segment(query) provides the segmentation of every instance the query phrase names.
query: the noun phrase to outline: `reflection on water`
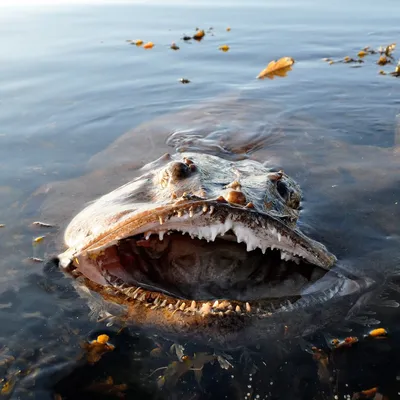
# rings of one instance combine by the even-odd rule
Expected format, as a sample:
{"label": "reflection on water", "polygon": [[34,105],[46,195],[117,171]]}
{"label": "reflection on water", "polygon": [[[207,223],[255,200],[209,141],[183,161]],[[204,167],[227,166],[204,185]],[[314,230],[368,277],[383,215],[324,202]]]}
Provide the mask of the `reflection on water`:
{"label": "reflection on water", "polygon": [[[374,47],[394,42],[399,33],[392,0],[374,3],[257,2],[190,5],[174,3],[141,5],[3,9],[1,16],[0,41],[6,61],[0,64],[0,203],[1,273],[0,282],[0,362],[3,396],[17,398],[51,398],[55,392],[65,398],[128,397],[158,398],[319,399],[343,398],[373,387],[390,399],[398,397],[400,368],[397,361],[400,349],[398,319],[400,248],[399,207],[400,203],[399,166],[399,79],[379,75],[376,63],[367,59],[358,69],[345,64],[330,65],[320,59],[352,56],[367,45]],[[165,338],[92,320],[86,303],[58,271],[28,257],[45,258],[58,252],[62,243],[62,232],[71,217],[90,200],[132,179],[138,168],[173,149],[221,153],[235,160],[240,149],[251,157],[283,169],[300,183],[305,197],[299,224],[306,233],[327,245],[339,258],[338,268],[360,279],[367,277],[375,283],[352,304],[341,305],[347,316],[328,329],[319,330],[319,316],[315,315],[315,332],[302,338],[285,340],[285,330],[280,340],[249,341],[244,348],[228,350],[174,338]],[[296,62],[287,77],[258,81],[255,77],[271,60],[290,55]],[[89,366],[82,345],[106,332],[116,349],[103,355],[97,363]],[[179,39],[197,28],[215,28],[200,42],[184,42]],[[350,336],[358,337],[360,342],[336,349],[330,342],[334,338],[343,339]],[[126,43],[126,39],[152,40],[156,45],[148,51]],[[388,330],[387,338],[363,338],[371,329],[382,326]],[[32,225],[37,220],[55,224],[52,228]],[[172,41],[179,43],[180,51],[168,49]],[[217,49],[225,43],[231,47],[227,53]],[[183,86],[178,80],[184,76],[192,82]],[[40,235],[45,238],[37,244],[32,240]],[[373,396],[373,391],[358,396]]]}

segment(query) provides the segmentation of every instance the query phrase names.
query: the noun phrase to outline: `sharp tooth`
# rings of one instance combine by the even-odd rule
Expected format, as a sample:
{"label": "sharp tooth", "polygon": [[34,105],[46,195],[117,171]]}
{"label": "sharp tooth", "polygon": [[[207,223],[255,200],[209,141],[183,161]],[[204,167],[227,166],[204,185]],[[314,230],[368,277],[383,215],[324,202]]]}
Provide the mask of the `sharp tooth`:
{"label": "sharp tooth", "polygon": [[251,312],[251,307],[249,303],[247,301],[246,304],[246,310],[247,312]]}
{"label": "sharp tooth", "polygon": [[159,216],[159,222],[161,226],[163,224],[163,220],[161,216]]}
{"label": "sharp tooth", "polygon": [[262,247],[261,250],[263,254],[265,254],[267,249],[267,247]]}
{"label": "sharp tooth", "polygon": [[178,218],[179,217],[182,217],[182,211],[179,210],[177,213]]}
{"label": "sharp tooth", "polygon": [[213,205],[212,206],[211,204],[209,213],[210,215],[213,214],[214,210],[215,209]]}
{"label": "sharp tooth", "polygon": [[178,308],[181,302],[181,300],[177,300],[177,303],[175,305],[176,308]]}
{"label": "sharp tooth", "polygon": [[189,212],[189,216],[192,217],[193,217],[193,207],[190,207]]}
{"label": "sharp tooth", "polygon": [[208,206],[205,204],[204,204],[202,209],[203,213],[206,213],[208,210]]}
{"label": "sharp tooth", "polygon": [[228,301],[224,300],[216,307],[219,309],[224,309],[228,307],[230,303]]}
{"label": "sharp tooth", "polygon": [[138,300],[142,302],[146,300],[146,296],[144,292],[139,298]]}
{"label": "sharp tooth", "polygon": [[179,308],[179,309],[183,311],[185,308],[185,303],[182,303]]}
{"label": "sharp tooth", "polygon": [[164,231],[159,231],[159,240],[162,241],[163,241],[164,234],[167,232]]}
{"label": "sharp tooth", "polygon": [[203,303],[200,309],[200,313],[204,315],[206,315],[210,313],[211,311],[211,305],[208,301],[207,303]]}
{"label": "sharp tooth", "polygon": [[174,310],[174,308],[173,304],[169,304],[168,307],[170,310]]}
{"label": "sharp tooth", "polygon": [[161,304],[160,307],[165,307],[167,303],[167,302],[166,298]]}
{"label": "sharp tooth", "polygon": [[195,310],[196,308],[196,302],[193,300],[191,304],[190,309]]}
{"label": "sharp tooth", "polygon": [[235,309],[236,312],[240,313],[241,311],[241,309],[239,305],[237,305]]}
{"label": "sharp tooth", "polygon": [[217,308],[219,304],[218,300],[216,300],[213,305],[212,307],[215,308]]}
{"label": "sharp tooth", "polygon": [[280,241],[281,243],[281,235],[278,231],[277,235],[279,243]]}
{"label": "sharp tooth", "polygon": [[159,304],[160,300],[159,296],[158,295],[154,301],[154,304],[157,305]]}
{"label": "sharp tooth", "polygon": [[151,232],[147,232],[145,235],[145,240],[149,240],[150,236],[151,236]]}

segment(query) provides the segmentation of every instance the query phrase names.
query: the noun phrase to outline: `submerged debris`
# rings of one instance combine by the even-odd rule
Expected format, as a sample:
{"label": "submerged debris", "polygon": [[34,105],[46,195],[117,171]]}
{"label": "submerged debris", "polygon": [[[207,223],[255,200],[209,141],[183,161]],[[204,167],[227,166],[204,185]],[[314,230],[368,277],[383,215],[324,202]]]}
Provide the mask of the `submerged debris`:
{"label": "submerged debris", "polygon": [[359,339],[358,338],[354,336],[355,337],[346,337],[345,339],[341,340],[340,340],[336,338],[331,341],[332,346],[336,349],[342,348],[345,347],[351,347],[353,344],[358,343]]}
{"label": "submerged debris", "polygon": [[377,387],[373,387],[373,388],[368,389],[360,392],[354,393],[352,397],[352,400],[365,399],[370,399],[375,398],[375,396],[377,393],[378,389]]}
{"label": "submerged debris", "polygon": [[100,335],[94,340],[88,343],[85,343],[81,346],[87,351],[86,358],[89,364],[93,364],[99,361],[104,354],[114,350],[115,346],[109,343],[109,336],[105,334]]}
{"label": "submerged debris", "polygon": [[170,363],[167,367],[163,367],[158,369],[152,372],[154,373],[159,370],[164,370],[164,373],[157,378],[157,384],[160,389],[165,386],[170,388],[175,386],[181,377],[192,370],[199,385],[202,377],[202,371],[205,364],[210,363],[214,363],[218,356],[205,353],[199,352],[201,353],[195,353],[193,357],[185,355],[181,357],[180,361],[174,361]]}
{"label": "submerged debris", "polygon": [[372,330],[366,335],[363,337],[374,338],[386,338],[388,334],[387,330],[383,328],[377,328]]}
{"label": "submerged debris", "polygon": [[180,78],[180,80],[179,80],[182,84],[186,84],[192,82],[188,79],[184,78]]}
{"label": "submerged debris", "polygon": [[179,50],[179,46],[177,46],[175,42],[173,42],[170,47],[172,50]]}
{"label": "submerged debris", "polygon": [[5,224],[0,224],[0,228],[4,228],[5,226]]}
{"label": "submerged debris", "polygon": [[284,57],[276,61],[271,61],[264,70],[262,70],[256,78],[259,79],[263,79],[266,77],[272,80],[275,76],[284,77],[287,75],[287,72],[291,71],[291,67],[295,62],[294,58],[288,57]]}
{"label": "submerged debris", "polygon": [[329,358],[327,353],[321,349],[314,346],[312,348],[311,346],[312,356],[313,360],[315,361],[317,366],[318,376],[321,382],[325,384],[330,382],[331,373],[329,369]]}
{"label": "submerged debris", "polygon": [[91,384],[84,389],[85,391],[98,393],[102,395],[110,395],[115,396],[119,398],[125,398],[125,392],[128,388],[128,384],[115,384],[113,378],[109,375],[104,381],[96,382]]}

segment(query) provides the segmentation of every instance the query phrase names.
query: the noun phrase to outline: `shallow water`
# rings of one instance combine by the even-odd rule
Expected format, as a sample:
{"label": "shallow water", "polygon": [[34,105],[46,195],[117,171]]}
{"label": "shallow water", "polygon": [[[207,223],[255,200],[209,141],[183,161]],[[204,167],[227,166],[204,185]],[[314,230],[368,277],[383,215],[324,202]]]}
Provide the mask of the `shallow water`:
{"label": "shallow water", "polygon": [[[366,56],[364,64],[327,64],[322,58],[356,57],[359,50],[368,45],[374,48],[396,42],[399,36],[397,1],[312,2],[298,1],[205,2],[190,4],[176,2],[121,5],[0,7],[0,107],[0,194],[1,252],[0,305],[2,358],[11,355],[16,359],[0,365],[2,376],[14,389],[9,396],[48,398],[55,392],[72,399],[89,395],[82,388],[111,374],[116,383],[129,383],[128,394],[158,398],[277,398],[300,399],[343,397],[376,386],[391,399],[398,397],[400,375],[398,309],[393,301],[400,299],[396,278],[400,264],[400,216],[399,153],[393,150],[400,142],[400,79],[377,74],[380,69],[391,71],[395,66],[378,67],[375,55]],[[301,184],[305,197],[300,226],[323,243],[338,256],[341,267],[376,280],[381,289],[366,309],[356,310],[348,321],[301,341],[257,346],[254,342],[246,352],[233,353],[233,369],[223,370],[218,363],[205,365],[200,387],[191,370],[175,383],[171,378],[160,391],[155,382],[163,370],[150,376],[151,372],[178,359],[169,352],[151,351],[159,345],[167,350],[172,343],[142,334],[132,338],[90,320],[86,302],[78,298],[69,283],[53,271],[43,271],[43,264],[26,262],[26,257],[48,257],[56,251],[64,225],[85,203],[132,178],[136,168],[177,147],[213,152],[222,140],[227,149],[235,149],[260,139],[264,146],[251,156],[283,168]],[[313,344],[324,346],[327,335],[361,336],[377,325],[386,327],[391,335],[385,340],[365,341],[345,351],[334,354],[328,366],[336,371],[329,382],[306,350]],[[117,350],[91,368],[75,361],[82,352],[79,343],[108,328]],[[268,62],[283,56],[292,56],[297,62],[285,78],[260,80],[254,79]],[[183,42],[180,38],[198,28],[212,29],[201,42]],[[151,51],[128,44],[126,39],[152,40],[156,45]],[[54,229],[33,228],[31,222],[44,219],[58,225]],[[186,343],[185,352],[213,351]],[[32,238],[45,234],[45,240],[32,246]],[[173,40],[181,47],[176,53],[168,48]],[[217,48],[226,43],[231,49],[224,54]],[[179,78],[191,79],[189,84],[180,84]]]}

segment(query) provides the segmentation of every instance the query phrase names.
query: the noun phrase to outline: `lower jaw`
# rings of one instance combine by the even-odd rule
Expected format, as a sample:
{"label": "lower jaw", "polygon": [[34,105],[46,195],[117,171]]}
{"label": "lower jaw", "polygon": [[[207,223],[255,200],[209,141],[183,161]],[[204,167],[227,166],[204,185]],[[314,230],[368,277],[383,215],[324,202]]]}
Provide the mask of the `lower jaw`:
{"label": "lower jaw", "polygon": [[[296,295],[274,298],[265,298],[255,301],[246,302],[232,299],[205,300],[179,299],[161,292],[140,287],[128,285],[118,278],[113,278],[109,286],[104,286],[94,282],[80,274],[76,269],[68,271],[75,279],[75,285],[79,292],[88,290],[101,296],[104,301],[103,305],[110,303],[118,304],[124,311],[119,315],[124,320],[131,319],[138,323],[147,315],[151,315],[152,319],[156,318],[155,311],[162,314],[166,320],[171,321],[195,320],[199,318],[203,320],[209,318],[213,319],[226,317],[244,319],[255,317],[259,319],[271,317],[275,313],[289,310],[296,307],[296,303],[302,296]],[[106,313],[103,317],[107,317]]]}
{"label": "lower jaw", "polygon": [[[104,286],[97,284],[81,275],[78,271],[72,269],[75,289],[82,297],[87,299],[92,311],[91,315],[109,326],[114,325],[131,328],[135,331],[144,331],[148,334],[161,335],[170,340],[188,340],[216,348],[236,348],[272,339],[286,339],[302,336],[322,327],[327,313],[341,319],[339,312],[345,310],[350,301],[348,296],[341,297],[344,284],[340,283],[333,288],[331,284],[327,290],[306,295],[290,302],[282,299],[265,299],[261,301],[245,303],[236,301],[201,302],[195,302],[195,308],[191,301],[178,299],[155,292],[126,286],[115,281],[115,286]],[[314,319],[313,309],[318,310],[318,318]],[[340,308],[331,305],[346,303]],[[327,301],[329,306],[324,305]]]}

